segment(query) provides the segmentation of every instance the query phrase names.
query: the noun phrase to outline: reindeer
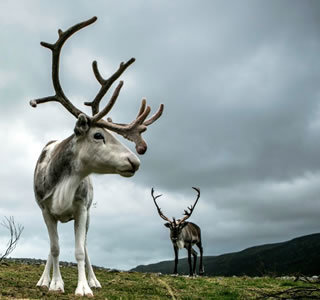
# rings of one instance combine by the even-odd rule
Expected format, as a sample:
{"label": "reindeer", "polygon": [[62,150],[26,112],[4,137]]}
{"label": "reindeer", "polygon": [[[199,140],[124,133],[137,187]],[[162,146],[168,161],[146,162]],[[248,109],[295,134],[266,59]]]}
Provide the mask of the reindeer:
{"label": "reindeer", "polygon": [[[62,141],[50,141],[44,148],[37,162],[34,175],[34,189],[36,201],[41,209],[50,239],[50,252],[42,275],[36,286],[48,288],[52,291],[64,292],[64,285],[59,268],[59,245],[57,227],[58,220],[63,223],[74,220],[75,238],[75,256],[78,267],[78,281],[75,294],[81,296],[93,296],[92,288],[100,288],[101,286],[95,275],[89,259],[86,242],[89,225],[89,214],[93,196],[93,188],[89,175],[93,173],[104,174],[118,174],[125,177],[132,177],[138,169],[140,164],[139,158],[117,139],[110,131],[114,132],[135,143],[138,154],[144,154],[147,149],[147,144],[140,135],[150,125],[160,117],[163,111],[163,107],[161,103],[159,110],[150,118],[146,120],[151,110],[143,98],[137,118],[129,124],[114,123],[109,117],[107,121],[103,119],[111,110],[123,85],[123,81],[119,82],[108,103],[101,111],[99,108],[100,102],[111,86],[135,59],[131,59],[125,63],[121,63],[117,71],[107,79],[102,78],[95,60],[92,64],[94,75],[101,86],[99,91],[91,102],[85,102],[85,105],[90,106],[92,111],[92,117],[87,115],[74,106],[64,93],[59,80],[59,64],[61,49],[68,38],[81,29],[95,22],[98,17],[94,17],[88,20],[75,25],[64,31],[58,29],[58,40],[53,44],[41,42],[42,46],[52,50],[52,79],[55,95],[29,101],[32,107],[48,102],[59,102],[77,119],[73,134]],[[52,280],[50,281],[51,266],[53,269]],[[86,278],[85,265],[88,273]]]}
{"label": "reindeer", "polygon": [[[170,229],[170,237],[173,245],[175,256],[175,262],[173,274],[177,275],[178,255],[179,249],[186,248],[188,252],[189,275],[192,276],[196,274],[196,269],[197,253],[192,247],[195,243],[200,251],[200,258],[199,275],[204,275],[204,269],[202,260],[203,258],[203,250],[201,238],[201,232],[200,227],[195,224],[191,222],[185,222],[191,215],[197,203],[200,196],[200,189],[194,187],[192,188],[198,192],[196,202],[187,209],[190,211],[184,210],[184,214],[185,216],[181,219],[176,220],[173,216],[172,220],[171,220],[163,214],[156,201],[161,195],[154,196],[154,188],[151,189],[151,195],[158,212],[161,218],[168,222],[163,225]],[[191,253],[193,256],[193,268],[191,262]]]}

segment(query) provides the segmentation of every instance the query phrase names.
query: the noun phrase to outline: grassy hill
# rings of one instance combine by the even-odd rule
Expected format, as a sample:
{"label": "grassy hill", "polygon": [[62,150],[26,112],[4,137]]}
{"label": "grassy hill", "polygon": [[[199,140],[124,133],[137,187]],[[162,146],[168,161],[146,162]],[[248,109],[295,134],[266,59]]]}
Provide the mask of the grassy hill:
{"label": "grassy hill", "polygon": [[[320,290],[316,284],[299,281],[296,282],[289,279],[278,279],[267,277],[256,278],[242,277],[201,277],[192,278],[180,276],[174,277],[166,275],[148,274],[133,272],[108,272],[107,270],[95,269],[97,277],[102,285],[102,289],[94,291],[95,299],[212,299],[217,299],[221,300],[228,299],[268,299],[266,295],[273,295],[277,294],[278,299],[284,299],[290,297],[290,299],[306,299],[297,297],[309,294],[316,299],[320,299]],[[61,271],[65,284],[65,294],[56,294],[36,288],[35,286],[44,268],[44,265],[27,265],[7,260],[6,264],[0,265],[0,299],[74,299],[74,293],[77,282],[77,269],[74,267],[62,267]]]}
{"label": "grassy hill", "polygon": [[[244,275],[252,276],[273,275],[303,274],[311,276],[314,275],[320,275],[320,233],[296,238],[292,240],[280,243],[270,244],[252,247],[239,252],[225,254],[218,256],[208,256],[204,257],[205,274],[211,276],[231,276],[235,275],[239,276]],[[164,274],[171,274],[173,270],[174,260],[170,261],[163,261],[158,263],[147,265],[141,265],[131,270],[142,272],[160,272]],[[188,263],[186,258],[179,260],[178,269],[179,273],[184,274],[188,274]],[[179,252],[185,253],[185,249]]]}

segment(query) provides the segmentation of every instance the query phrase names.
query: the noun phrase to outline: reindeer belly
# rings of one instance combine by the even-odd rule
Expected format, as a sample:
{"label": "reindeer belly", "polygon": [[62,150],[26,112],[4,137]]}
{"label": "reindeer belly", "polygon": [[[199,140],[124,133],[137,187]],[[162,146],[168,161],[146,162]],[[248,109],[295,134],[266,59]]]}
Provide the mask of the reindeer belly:
{"label": "reindeer belly", "polygon": [[74,220],[74,216],[72,212],[71,213],[67,213],[62,215],[57,215],[53,214],[54,217],[59,221],[63,223],[70,222],[68,221]]}
{"label": "reindeer belly", "polygon": [[53,196],[46,200],[43,204],[43,205],[48,212],[57,220],[63,223],[67,222],[74,219],[74,208],[72,204],[72,201],[65,201],[56,197]]}

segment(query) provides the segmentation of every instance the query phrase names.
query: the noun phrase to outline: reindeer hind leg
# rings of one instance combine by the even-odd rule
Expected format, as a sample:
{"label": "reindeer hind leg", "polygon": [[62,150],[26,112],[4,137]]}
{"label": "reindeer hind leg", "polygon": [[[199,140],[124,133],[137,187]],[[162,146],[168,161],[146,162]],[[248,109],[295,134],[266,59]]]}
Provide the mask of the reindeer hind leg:
{"label": "reindeer hind leg", "polygon": [[196,269],[197,257],[198,253],[191,247],[191,252],[193,256],[193,269],[192,271],[193,275],[196,275]]}
{"label": "reindeer hind leg", "polygon": [[88,283],[91,288],[101,288],[101,284],[100,283],[96,277],[91,264],[88,254],[87,246],[85,246],[85,257],[86,265],[88,276]]}
{"label": "reindeer hind leg", "polygon": [[203,275],[204,273],[203,258],[203,249],[201,241],[196,244],[200,251],[200,260],[199,271],[199,275]]}
{"label": "reindeer hind leg", "polygon": [[87,270],[88,278],[88,283],[91,288],[101,288],[101,284],[100,283],[97,279],[94,273],[90,260],[88,253],[87,246],[87,235],[89,227],[89,221],[90,217],[89,214],[89,210],[88,212],[86,226],[86,231],[85,250],[85,261]]}

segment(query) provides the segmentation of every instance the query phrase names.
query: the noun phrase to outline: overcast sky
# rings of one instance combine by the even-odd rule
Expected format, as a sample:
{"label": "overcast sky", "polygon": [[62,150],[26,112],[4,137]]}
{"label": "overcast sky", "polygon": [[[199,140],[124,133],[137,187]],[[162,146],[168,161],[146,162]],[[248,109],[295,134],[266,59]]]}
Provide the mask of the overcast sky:
{"label": "overcast sky", "polygon": [[[92,100],[100,87],[93,74],[90,63],[97,59],[102,75],[108,77],[117,69],[120,62],[135,57],[136,61],[123,75],[124,85],[118,100],[110,115],[115,122],[130,122],[136,115],[142,97],[146,97],[154,112],[162,102],[165,106],[164,115],[143,134],[148,144],[148,152],[141,157],[141,167],[133,178],[123,178],[118,175],[93,176],[95,206],[91,210],[91,224],[87,241],[92,264],[122,269],[173,258],[173,251],[168,232],[156,211],[150,195],[151,186],[164,195],[158,201],[165,215],[180,217],[187,206],[193,203],[195,196],[192,186],[201,187],[201,197],[190,219],[201,227],[205,255],[217,255],[264,243],[277,242],[320,231],[319,215],[320,209],[320,1],[275,0],[263,1],[191,1],[185,0],[139,1],[35,1],[1,0],[0,5],[0,185],[0,217],[12,216],[26,228],[12,257],[47,258],[49,247],[47,231],[33,193],[33,173],[36,161],[43,147],[49,140],[66,138],[73,132],[75,118],[56,103],[43,104],[36,109],[29,107],[29,100],[54,94],[51,79],[51,52],[40,46],[40,41],[55,43],[59,27],[64,30],[77,23],[97,15],[98,21],[70,38],[63,48],[61,62],[61,81],[66,94],[81,109],[89,112],[82,102]],[[61,260],[74,261],[73,222],[59,225],[61,252]],[[0,254],[4,249],[8,236],[5,228],[0,227]],[[134,144],[119,138],[134,151]]]}

